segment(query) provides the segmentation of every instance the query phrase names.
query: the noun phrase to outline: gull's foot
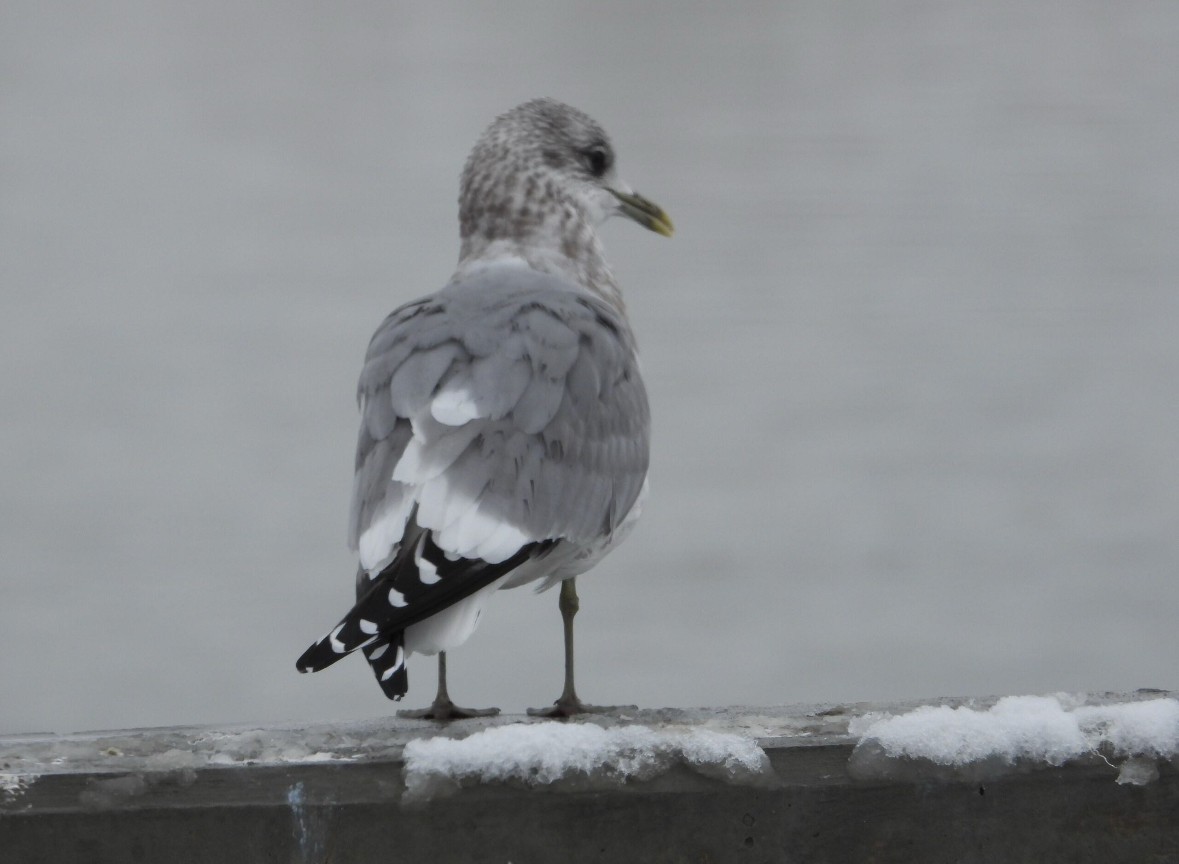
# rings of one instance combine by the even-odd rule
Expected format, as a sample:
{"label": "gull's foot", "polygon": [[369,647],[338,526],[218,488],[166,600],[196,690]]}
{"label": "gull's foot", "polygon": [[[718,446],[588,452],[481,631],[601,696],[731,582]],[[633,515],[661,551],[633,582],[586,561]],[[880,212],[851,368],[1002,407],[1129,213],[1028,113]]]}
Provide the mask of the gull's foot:
{"label": "gull's foot", "polygon": [[424,709],[398,710],[396,713],[399,718],[414,719],[425,719],[443,722],[452,720],[494,716],[500,713],[500,708],[471,709],[457,706],[448,699],[446,700],[435,700],[432,705]]}
{"label": "gull's foot", "polygon": [[600,706],[586,704],[576,697],[570,698],[561,697],[552,706],[545,708],[527,708],[527,715],[535,717],[544,717],[560,719],[566,719],[581,714],[603,714],[626,710],[637,710],[637,706],[631,705]]}

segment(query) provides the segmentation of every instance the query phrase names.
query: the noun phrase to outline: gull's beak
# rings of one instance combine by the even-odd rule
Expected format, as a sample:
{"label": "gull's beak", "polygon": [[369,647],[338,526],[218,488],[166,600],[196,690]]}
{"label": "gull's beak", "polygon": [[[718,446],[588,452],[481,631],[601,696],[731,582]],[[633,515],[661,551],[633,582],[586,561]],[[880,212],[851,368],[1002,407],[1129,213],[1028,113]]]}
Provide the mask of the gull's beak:
{"label": "gull's beak", "polygon": [[620,202],[619,212],[643,226],[666,237],[671,237],[674,231],[674,227],[670,218],[663,209],[653,202],[634,192],[621,192],[614,189],[608,189]]}

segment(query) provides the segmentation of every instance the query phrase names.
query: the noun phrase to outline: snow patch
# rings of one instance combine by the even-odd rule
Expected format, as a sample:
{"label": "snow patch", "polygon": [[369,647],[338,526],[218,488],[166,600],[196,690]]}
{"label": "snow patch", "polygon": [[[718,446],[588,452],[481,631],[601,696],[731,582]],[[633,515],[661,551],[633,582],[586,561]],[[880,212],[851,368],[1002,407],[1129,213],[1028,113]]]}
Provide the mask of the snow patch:
{"label": "snow patch", "polygon": [[16,799],[23,795],[32,784],[38,779],[38,775],[29,774],[0,773],[0,799],[11,801]]}
{"label": "snow patch", "polygon": [[1179,700],[1169,698],[1127,703],[1078,707],[1074,712],[1082,729],[1089,740],[1108,745],[1119,755],[1139,755],[1169,758],[1179,755]]}
{"label": "snow patch", "polygon": [[849,767],[856,776],[880,778],[908,776],[923,763],[958,769],[971,766],[980,775],[999,773],[1010,766],[1043,763],[1056,766],[1091,753],[1125,760],[1117,782],[1141,785],[1159,776],[1154,760],[1179,756],[1179,700],[1171,698],[1104,705],[1080,705],[1073,698],[1062,696],[1006,696],[986,711],[967,707],[923,706],[897,716],[869,714],[854,719],[849,726],[849,734],[860,737]]}
{"label": "snow patch", "polygon": [[513,724],[487,729],[461,739],[438,737],[409,741],[404,750],[406,801],[421,801],[454,791],[465,782],[519,782],[532,787],[563,782],[594,787],[620,785],[632,780],[648,780],[680,764],[726,782],[760,785],[772,782],[774,775],[765,752],[754,740],[742,736],[688,727],[653,728],[636,724],[606,728],[589,723],[548,723]]}

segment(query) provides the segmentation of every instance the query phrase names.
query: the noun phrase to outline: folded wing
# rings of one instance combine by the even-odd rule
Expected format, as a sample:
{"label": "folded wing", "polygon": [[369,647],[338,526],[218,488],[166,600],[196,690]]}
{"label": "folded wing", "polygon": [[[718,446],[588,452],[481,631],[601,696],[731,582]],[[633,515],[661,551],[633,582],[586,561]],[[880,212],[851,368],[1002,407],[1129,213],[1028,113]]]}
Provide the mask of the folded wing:
{"label": "folded wing", "polygon": [[[629,326],[615,308],[562,280],[524,268],[496,264],[425,299],[400,308],[387,318],[371,340],[359,386],[361,413],[349,537],[360,558],[356,607],[326,636],[310,648],[299,661],[301,671],[317,670],[362,647],[381,680],[401,647],[396,634],[529,563],[530,579],[547,575],[544,563],[560,546],[591,547],[609,537],[634,505],[647,472],[649,412]],[[381,683],[403,676],[403,668]]]}

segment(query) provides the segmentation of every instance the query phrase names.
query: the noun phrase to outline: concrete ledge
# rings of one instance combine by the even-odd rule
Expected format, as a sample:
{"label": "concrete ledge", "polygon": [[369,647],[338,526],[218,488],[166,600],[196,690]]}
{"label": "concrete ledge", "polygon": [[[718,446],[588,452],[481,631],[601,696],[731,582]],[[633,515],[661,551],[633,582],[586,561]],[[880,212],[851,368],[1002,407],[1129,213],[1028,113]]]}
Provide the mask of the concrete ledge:
{"label": "concrete ledge", "polygon": [[[1174,760],[1158,759],[1157,776],[1140,785],[1115,782],[1120,773],[1100,751],[1054,766],[1032,763],[949,771],[908,758],[896,773],[856,770],[848,721],[870,712],[903,713],[915,704],[625,711],[591,721],[605,728],[692,729],[756,739],[766,753],[772,775],[722,778],[672,760],[644,779],[591,778],[582,774],[537,787],[526,780],[463,782],[448,794],[416,801],[406,799],[405,746],[436,736],[463,737],[483,730],[532,721],[518,716],[440,725],[419,721],[388,720],[314,727],[148,729],[72,735],[28,735],[0,739],[0,859],[4,862],[314,862],[666,862],[1049,862],[1179,862],[1179,769]],[[1086,697],[1092,702],[1140,700],[1170,695],[1155,691]],[[921,704],[961,705],[967,701],[946,699]],[[995,700],[969,700],[984,708]]]}

